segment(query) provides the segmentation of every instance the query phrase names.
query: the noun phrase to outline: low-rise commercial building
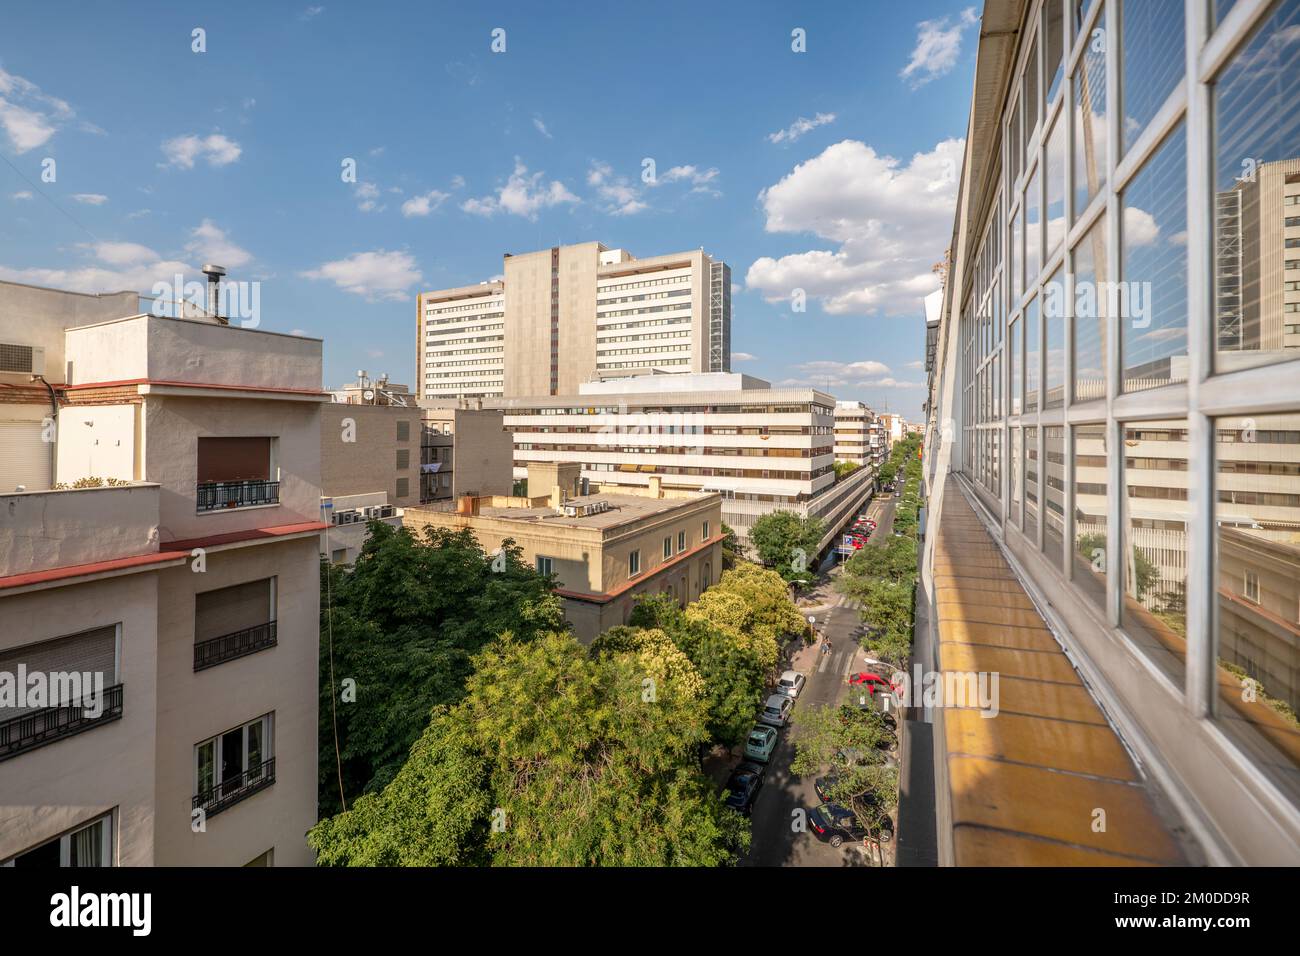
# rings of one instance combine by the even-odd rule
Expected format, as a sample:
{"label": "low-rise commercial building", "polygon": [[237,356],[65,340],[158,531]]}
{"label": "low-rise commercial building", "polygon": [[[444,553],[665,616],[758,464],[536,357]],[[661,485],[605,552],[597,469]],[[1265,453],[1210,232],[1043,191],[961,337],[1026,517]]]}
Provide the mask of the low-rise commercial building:
{"label": "low-rise commercial building", "polygon": [[542,573],[554,574],[568,619],[580,640],[587,643],[612,626],[627,623],[638,595],[666,593],[684,605],[695,599],[721,575],[721,498],[717,495],[665,489],[657,478],[644,487],[593,486],[583,480],[577,463],[557,463],[529,466],[526,496],[466,496],[446,505],[407,508],[402,522],[417,533],[427,526],[453,529],[470,528],[485,551],[496,552],[507,538],[520,547],[524,558]]}
{"label": "low-rise commercial building", "polygon": [[511,434],[505,430],[501,409],[483,409],[481,400],[421,400],[420,504],[467,496],[509,495],[513,489],[513,442]]}

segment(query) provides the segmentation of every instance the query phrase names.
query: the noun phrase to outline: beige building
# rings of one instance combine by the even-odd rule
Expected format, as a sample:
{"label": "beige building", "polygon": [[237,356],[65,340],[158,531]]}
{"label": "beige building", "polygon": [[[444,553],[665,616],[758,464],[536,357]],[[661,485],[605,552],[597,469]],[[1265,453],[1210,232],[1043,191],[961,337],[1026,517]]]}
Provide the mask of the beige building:
{"label": "beige building", "polygon": [[404,526],[418,532],[427,526],[473,530],[481,546],[490,553],[498,550],[505,539],[511,539],[523,550],[523,558],[544,574],[554,574],[568,619],[580,640],[587,644],[606,629],[627,622],[639,594],[667,593],[684,605],[698,598],[721,574],[721,502],[718,495],[665,490],[656,479],[646,488],[604,487],[584,491],[580,467],[572,462],[529,467],[527,496],[465,497],[447,505],[410,508],[405,511]]}
{"label": "beige building", "polygon": [[513,442],[511,434],[504,429],[502,410],[481,408],[481,400],[426,400],[421,402],[422,427],[419,501],[423,503],[443,501],[468,495],[509,495],[513,489]]}
{"label": "beige building", "polygon": [[729,266],[700,250],[638,259],[626,251],[590,242],[504,257],[503,278],[475,285],[423,293],[417,300],[417,388],[422,399],[570,394],[590,379],[662,372],[726,372],[730,365],[731,280]]}
{"label": "beige building", "polygon": [[875,418],[871,409],[859,401],[837,401],[834,410],[834,454],[836,462],[847,462],[861,466],[874,463],[871,452],[871,425]]}
{"label": "beige building", "polygon": [[92,296],[0,283],[0,432],[3,442],[0,502],[0,694],[0,865],[309,865],[313,859],[303,835],[316,821],[317,754],[318,556],[320,477],[321,341],[236,327],[211,318],[191,321],[140,313],[136,295]]}

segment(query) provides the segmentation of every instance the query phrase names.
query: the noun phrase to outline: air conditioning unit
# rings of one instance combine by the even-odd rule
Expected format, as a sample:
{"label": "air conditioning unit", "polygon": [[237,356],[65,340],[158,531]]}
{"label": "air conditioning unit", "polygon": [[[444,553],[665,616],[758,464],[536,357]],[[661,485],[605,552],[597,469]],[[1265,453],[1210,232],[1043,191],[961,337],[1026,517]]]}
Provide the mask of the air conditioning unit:
{"label": "air conditioning unit", "polygon": [[27,375],[43,375],[45,371],[45,353],[42,347],[24,345],[13,343],[0,343],[0,373],[13,373]]}

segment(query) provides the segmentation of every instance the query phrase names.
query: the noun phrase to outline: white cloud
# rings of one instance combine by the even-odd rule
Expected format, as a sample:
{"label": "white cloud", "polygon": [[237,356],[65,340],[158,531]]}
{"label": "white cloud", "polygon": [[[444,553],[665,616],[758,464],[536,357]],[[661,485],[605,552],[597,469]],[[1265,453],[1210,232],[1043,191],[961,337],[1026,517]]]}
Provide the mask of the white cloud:
{"label": "white cloud", "polygon": [[34,194],[28,190],[21,190],[11,194],[10,198],[14,200],[30,200],[34,198]]}
{"label": "white cloud", "polygon": [[425,217],[438,208],[449,197],[448,193],[434,189],[424,194],[414,196],[404,202],[400,208],[404,217]]}
{"label": "white cloud", "polygon": [[917,360],[906,363],[903,367],[908,370],[922,370],[924,367],[924,362]]}
{"label": "white cloud", "polygon": [[902,78],[911,80],[912,87],[916,88],[949,72],[955,66],[960,53],[962,36],[966,29],[980,21],[974,7],[967,7],[954,22],[949,16],[917,23],[917,40],[909,62],[899,74]]}
{"label": "white cloud", "polygon": [[379,204],[380,191],[376,184],[366,181],[359,181],[354,188],[354,195],[358,202],[358,209],[364,212],[375,212],[382,211],[387,207]]}
{"label": "white cloud", "polygon": [[845,139],[800,165],[758,196],[766,215],[766,232],[808,233],[839,245],[833,249],[816,249],[775,258],[760,257],[747,269],[746,288],[760,291],[768,302],[788,301],[796,288],[819,301],[829,314],[913,314],[921,308],[919,300],[939,286],[931,269],[950,241],[964,140],[950,139],[939,143],[929,152],[915,154],[907,164],[879,153],[862,142]]}
{"label": "white cloud", "polygon": [[127,214],[125,218],[129,220],[137,219],[151,214],[152,210],[148,208],[143,208]]}
{"label": "white cloud", "polygon": [[603,203],[603,210],[612,215],[632,215],[647,209],[649,205],[641,199],[641,191],[624,176],[616,175],[608,163],[593,160],[587,175],[587,183],[595,188],[598,196]]}
{"label": "white cloud", "polygon": [[[0,68],[0,126],[4,131],[14,152],[21,154],[44,145],[50,140],[60,127],[75,118],[75,113],[66,101],[43,92],[35,83]],[[82,123],[87,131],[101,131],[92,124]]]}
{"label": "white cloud", "polygon": [[218,167],[228,165],[237,161],[242,152],[242,148],[238,143],[222,134],[215,133],[203,138],[193,134],[180,135],[166,141],[160,146],[168,162],[159,165],[187,169],[191,169],[199,159],[203,159],[211,166]]}
{"label": "white cloud", "polygon": [[731,360],[734,362],[741,362],[754,361],[758,358],[750,353],[733,351],[731,355]]}
{"label": "white cloud", "polygon": [[1122,229],[1123,242],[1126,247],[1137,247],[1150,245],[1156,242],[1160,232],[1160,228],[1151,213],[1137,207],[1126,207],[1123,212]]}
{"label": "white cloud", "polygon": [[544,122],[540,116],[534,116],[532,121],[534,126],[542,136],[548,139],[553,139],[552,134],[548,130]]}
{"label": "white cloud", "polygon": [[215,263],[230,269],[238,268],[248,264],[253,258],[252,254],[228,239],[225,232],[208,219],[204,219],[201,224],[192,231],[190,240],[185,247],[187,253],[204,263]]}
{"label": "white cloud", "polygon": [[299,19],[305,21],[311,20],[326,10],[324,6],[314,5],[306,8],[300,15]]}
{"label": "white cloud", "polygon": [[462,210],[477,215],[490,216],[503,212],[535,220],[539,210],[565,204],[575,204],[581,201],[557,180],[545,181],[543,172],[529,173],[526,166],[516,157],[514,169],[506,184],[499,188],[494,195],[469,199],[461,204]]}
{"label": "white cloud", "polygon": [[678,182],[685,182],[692,185],[692,192],[710,193],[714,195],[721,195],[711,185],[720,173],[717,168],[700,169],[693,165],[680,165],[672,167],[665,172],[657,176],[649,185],[656,186]]}
{"label": "white cloud", "polygon": [[308,332],[300,328],[294,328],[289,331],[288,334],[294,336],[303,337],[308,336]]}
{"label": "white cloud", "polygon": [[811,119],[801,116],[788,127],[768,135],[767,139],[774,144],[785,142],[794,142],[808,132],[816,128],[833,122],[836,118],[836,113],[818,113]]}
{"label": "white cloud", "polygon": [[160,257],[154,250],[141,244],[129,242],[99,242],[94,247],[94,252],[97,258],[105,263],[116,266],[137,266],[159,261]]}
{"label": "white cloud", "polygon": [[108,201],[108,197],[102,194],[86,193],[73,194],[71,198],[75,201],[79,203],[95,206],[99,206]]}
{"label": "white cloud", "polygon": [[323,263],[317,268],[299,273],[304,278],[332,281],[339,289],[373,300],[380,299],[402,301],[409,298],[408,290],[412,285],[421,281],[422,275],[413,257],[406,252],[379,250],[355,253],[347,258]]}

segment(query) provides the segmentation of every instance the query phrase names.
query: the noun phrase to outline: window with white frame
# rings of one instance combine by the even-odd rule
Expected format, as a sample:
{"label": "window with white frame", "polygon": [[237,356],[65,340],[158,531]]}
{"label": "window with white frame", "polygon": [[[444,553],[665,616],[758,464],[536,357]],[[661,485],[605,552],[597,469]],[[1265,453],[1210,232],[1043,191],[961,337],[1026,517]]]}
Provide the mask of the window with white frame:
{"label": "window with white frame", "polygon": [[77,827],[62,835],[16,855],[0,864],[5,867],[109,867],[114,865],[113,840],[113,823],[114,815],[111,811],[91,821]]}
{"label": "window with white frame", "polygon": [[224,808],[249,793],[274,780],[273,714],[267,714],[201,742],[195,746],[195,805],[206,810],[210,814]]}

